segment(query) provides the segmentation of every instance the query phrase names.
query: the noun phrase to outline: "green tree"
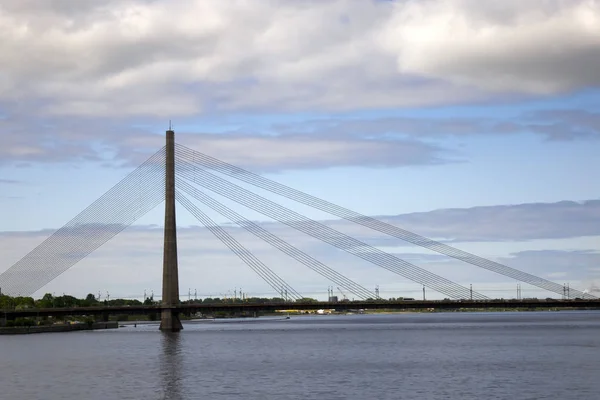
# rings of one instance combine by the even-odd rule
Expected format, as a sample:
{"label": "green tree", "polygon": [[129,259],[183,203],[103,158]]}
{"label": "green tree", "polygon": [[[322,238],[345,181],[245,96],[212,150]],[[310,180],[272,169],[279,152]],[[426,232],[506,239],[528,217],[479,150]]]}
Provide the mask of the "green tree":
{"label": "green tree", "polygon": [[41,299],[36,302],[36,307],[41,308],[52,308],[54,305],[54,298],[52,294],[48,293],[46,293]]}
{"label": "green tree", "polygon": [[92,306],[97,304],[98,302],[96,299],[94,294],[89,293],[86,297],[81,303],[82,306],[86,306],[87,307]]}
{"label": "green tree", "polygon": [[312,298],[300,298],[302,299],[298,299],[297,302],[304,303],[310,303],[317,302],[317,300]]}

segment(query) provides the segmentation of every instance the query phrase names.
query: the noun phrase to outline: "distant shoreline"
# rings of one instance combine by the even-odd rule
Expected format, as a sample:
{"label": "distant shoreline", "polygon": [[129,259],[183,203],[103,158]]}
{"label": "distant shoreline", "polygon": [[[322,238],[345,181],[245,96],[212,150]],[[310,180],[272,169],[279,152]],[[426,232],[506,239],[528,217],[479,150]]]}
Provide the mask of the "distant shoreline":
{"label": "distant shoreline", "polygon": [[110,321],[108,322],[98,322],[90,325],[88,324],[62,324],[42,326],[30,326],[8,327],[0,327],[0,335],[22,335],[44,333],[58,333],[80,331],[98,330],[113,329],[117,329],[119,325],[117,321]]}

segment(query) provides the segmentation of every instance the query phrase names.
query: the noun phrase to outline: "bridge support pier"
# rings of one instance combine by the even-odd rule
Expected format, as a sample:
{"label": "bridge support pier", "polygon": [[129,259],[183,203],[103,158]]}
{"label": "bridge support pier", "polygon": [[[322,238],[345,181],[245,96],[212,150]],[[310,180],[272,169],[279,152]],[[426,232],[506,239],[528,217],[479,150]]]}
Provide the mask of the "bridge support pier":
{"label": "bridge support pier", "polygon": [[170,309],[163,309],[161,313],[161,319],[160,330],[170,332],[177,332],[183,329],[182,325],[180,321],[178,313],[174,312]]}
{"label": "bridge support pier", "polygon": [[164,308],[161,313],[161,319],[160,330],[164,331],[177,332],[183,329],[178,313],[172,310],[179,305],[178,265],[177,248],[175,198],[175,145],[174,132],[170,128],[166,133],[166,157],[165,180],[165,218],[164,239],[162,304]]}

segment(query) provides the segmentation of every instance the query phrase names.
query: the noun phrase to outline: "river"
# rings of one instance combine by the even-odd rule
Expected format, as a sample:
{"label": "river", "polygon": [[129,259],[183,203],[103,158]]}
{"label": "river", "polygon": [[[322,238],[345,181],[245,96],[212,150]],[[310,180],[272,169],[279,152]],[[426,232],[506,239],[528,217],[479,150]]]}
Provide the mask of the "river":
{"label": "river", "polygon": [[302,400],[365,399],[481,399],[600,399],[600,312],[454,313],[292,317],[288,320],[266,318],[193,323],[185,323],[183,333],[163,334],[153,325],[130,326],[116,330],[18,336],[0,336],[0,400],[64,399],[104,400],[109,399],[243,399],[247,400],[288,399]]}

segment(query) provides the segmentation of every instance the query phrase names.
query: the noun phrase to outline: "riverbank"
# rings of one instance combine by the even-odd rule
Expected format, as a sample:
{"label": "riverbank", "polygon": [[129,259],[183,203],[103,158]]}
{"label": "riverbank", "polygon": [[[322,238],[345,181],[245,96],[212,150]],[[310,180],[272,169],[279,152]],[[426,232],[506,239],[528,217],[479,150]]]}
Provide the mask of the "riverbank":
{"label": "riverbank", "polygon": [[108,322],[99,322],[91,324],[62,324],[42,326],[5,327],[0,327],[0,335],[16,335],[42,333],[57,333],[77,331],[113,329],[118,329],[118,322],[114,321],[110,321]]}

